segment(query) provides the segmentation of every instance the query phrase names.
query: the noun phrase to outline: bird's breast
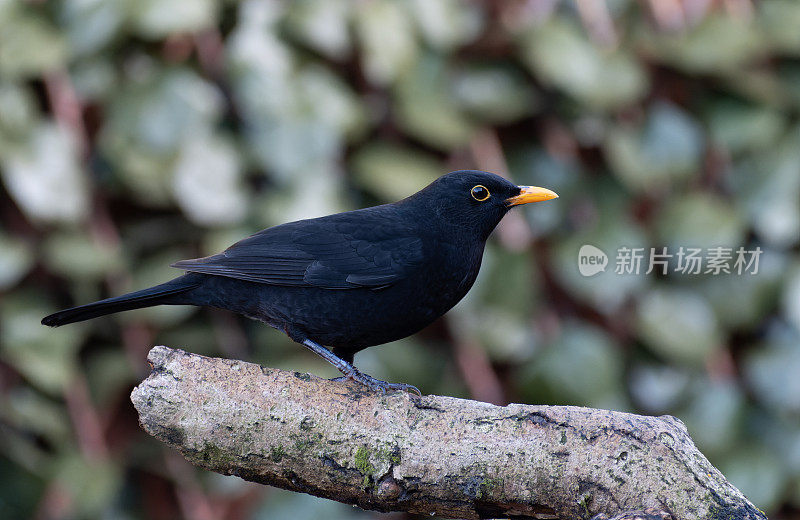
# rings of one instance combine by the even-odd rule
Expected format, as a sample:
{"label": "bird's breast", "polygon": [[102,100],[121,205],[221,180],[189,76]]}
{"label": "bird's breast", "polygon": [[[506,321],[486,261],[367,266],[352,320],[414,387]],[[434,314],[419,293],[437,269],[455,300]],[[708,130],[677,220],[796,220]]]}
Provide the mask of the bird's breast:
{"label": "bird's breast", "polygon": [[464,297],[476,280],[480,268],[483,251],[483,243],[463,245],[444,242],[436,245],[435,253],[430,255],[428,263],[420,274],[423,283],[416,282],[415,286],[419,288],[418,301],[427,302],[433,311],[442,314],[453,306]]}

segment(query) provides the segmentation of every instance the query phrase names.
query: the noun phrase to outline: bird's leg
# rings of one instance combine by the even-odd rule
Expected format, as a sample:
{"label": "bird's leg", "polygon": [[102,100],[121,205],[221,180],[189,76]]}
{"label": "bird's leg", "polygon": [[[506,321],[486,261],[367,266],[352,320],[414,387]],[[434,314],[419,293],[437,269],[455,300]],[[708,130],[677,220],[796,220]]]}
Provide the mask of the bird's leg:
{"label": "bird's leg", "polygon": [[388,391],[404,391],[414,393],[421,397],[422,395],[418,389],[412,385],[401,383],[391,383],[379,380],[359,371],[349,362],[336,355],[330,350],[308,339],[303,339],[302,344],[306,347],[332,364],[346,377],[362,384],[373,390],[378,390],[385,394]]}

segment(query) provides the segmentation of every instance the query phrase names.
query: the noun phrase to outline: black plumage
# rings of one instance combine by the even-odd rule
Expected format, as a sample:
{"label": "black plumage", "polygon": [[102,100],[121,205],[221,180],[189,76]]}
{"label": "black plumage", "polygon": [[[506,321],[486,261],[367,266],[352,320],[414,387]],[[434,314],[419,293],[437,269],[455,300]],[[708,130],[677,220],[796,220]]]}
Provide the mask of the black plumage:
{"label": "black plumage", "polygon": [[511,206],[557,197],[553,192],[541,188],[519,187],[496,175],[477,171],[459,171],[444,175],[419,192],[395,203],[275,226],[244,239],[217,255],[172,264],[187,274],[159,286],[55,313],[41,320],[44,325],[57,326],[115,312],[161,304],[210,306],[231,310],[273,326],[330,361],[346,375],[372,387],[384,389],[410,389],[408,385],[383,383],[356,370],[352,365],[353,355],[364,348],[402,338],[421,330],[457,303],[470,289],[478,275],[486,239]]}

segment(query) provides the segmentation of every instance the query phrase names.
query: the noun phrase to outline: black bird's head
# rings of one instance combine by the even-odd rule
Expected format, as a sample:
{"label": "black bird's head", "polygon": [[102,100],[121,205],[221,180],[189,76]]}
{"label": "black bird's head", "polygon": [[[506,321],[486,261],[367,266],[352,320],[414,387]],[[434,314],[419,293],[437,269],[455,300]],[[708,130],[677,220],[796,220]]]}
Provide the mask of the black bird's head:
{"label": "black bird's head", "polygon": [[442,176],[422,190],[408,199],[433,209],[437,218],[461,228],[482,240],[486,239],[510,208],[518,205],[558,198],[557,194],[545,188],[529,186],[518,186],[498,175],[488,172],[472,170],[463,170],[449,173]]}

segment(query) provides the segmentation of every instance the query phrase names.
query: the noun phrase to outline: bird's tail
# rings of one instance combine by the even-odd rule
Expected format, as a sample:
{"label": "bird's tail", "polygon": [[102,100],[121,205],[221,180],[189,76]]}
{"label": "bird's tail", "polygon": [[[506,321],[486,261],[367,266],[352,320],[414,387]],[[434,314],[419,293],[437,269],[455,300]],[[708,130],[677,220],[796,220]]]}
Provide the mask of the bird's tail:
{"label": "bird's tail", "polygon": [[198,286],[200,281],[195,277],[184,275],[168,282],[149,288],[119,296],[60,311],[45,317],[40,321],[44,325],[55,327],[118,312],[164,304],[182,303],[172,297],[190,290]]}

